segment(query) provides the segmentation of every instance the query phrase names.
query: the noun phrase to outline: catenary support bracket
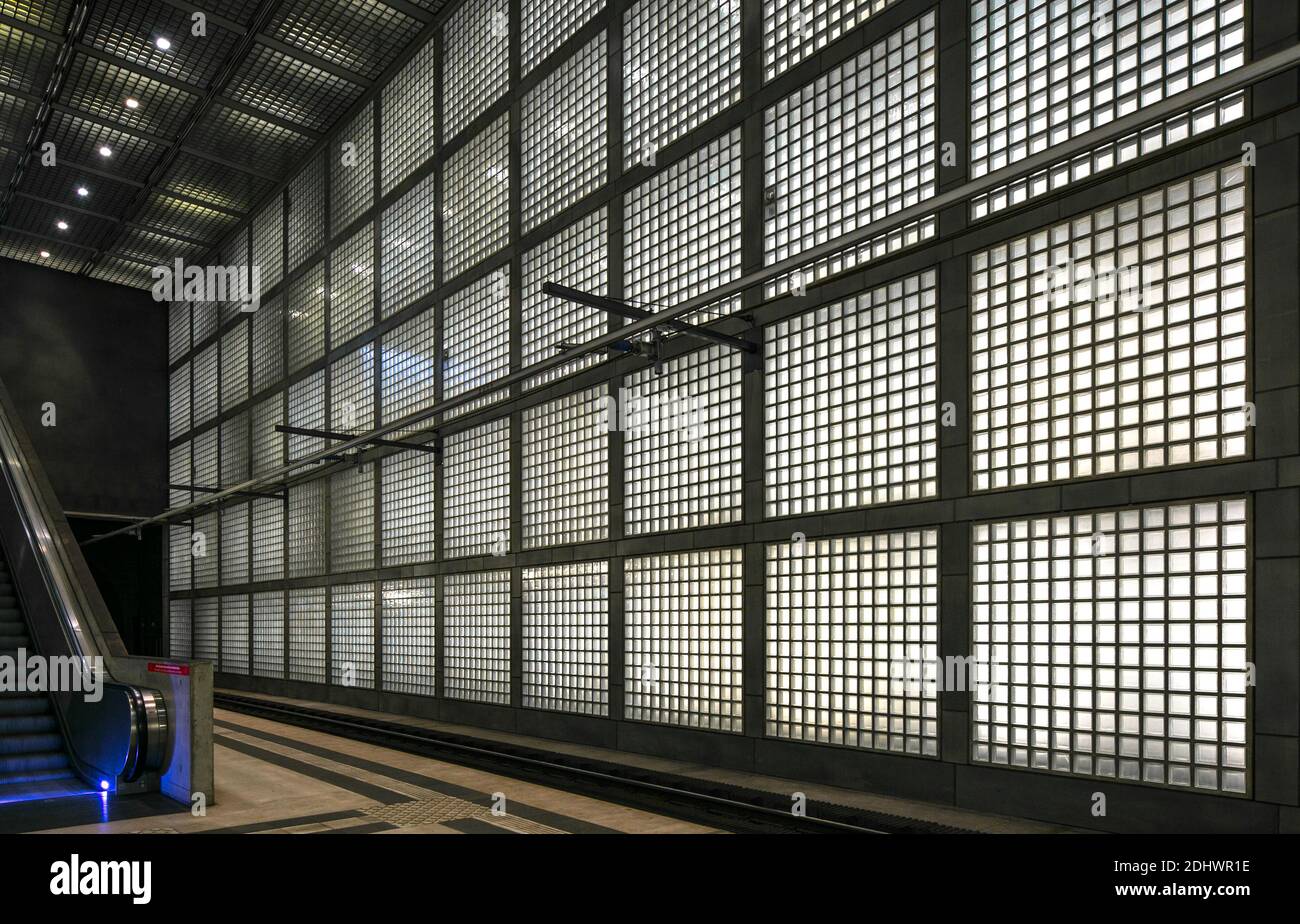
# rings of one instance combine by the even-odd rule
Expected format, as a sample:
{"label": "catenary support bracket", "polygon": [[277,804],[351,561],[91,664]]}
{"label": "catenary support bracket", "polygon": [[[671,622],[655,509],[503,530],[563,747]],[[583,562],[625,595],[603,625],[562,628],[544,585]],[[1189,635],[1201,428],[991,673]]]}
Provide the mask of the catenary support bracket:
{"label": "catenary support bracket", "polygon": [[[588,293],[558,283],[546,282],[541,288],[545,294],[586,305],[626,319],[639,320],[653,317],[654,313],[613,298]],[[680,320],[667,319],[660,326],[665,329],[704,341],[721,345],[749,354],[758,353],[757,344],[741,338],[721,333]]]}
{"label": "catenary support bracket", "polygon": [[[355,439],[356,435],[323,430],[282,425],[276,425],[275,429],[279,432],[294,435],[338,441],[347,441]],[[366,444],[402,449],[407,449],[430,453],[438,453],[438,447],[434,444],[417,443],[405,441],[398,441],[375,438],[366,440]]]}
{"label": "catenary support bracket", "polygon": [[[218,493],[225,489],[217,487],[190,485],[168,484],[168,490],[213,494]],[[242,496],[281,500],[285,497],[284,493],[273,493],[241,490],[233,492],[236,496]]]}

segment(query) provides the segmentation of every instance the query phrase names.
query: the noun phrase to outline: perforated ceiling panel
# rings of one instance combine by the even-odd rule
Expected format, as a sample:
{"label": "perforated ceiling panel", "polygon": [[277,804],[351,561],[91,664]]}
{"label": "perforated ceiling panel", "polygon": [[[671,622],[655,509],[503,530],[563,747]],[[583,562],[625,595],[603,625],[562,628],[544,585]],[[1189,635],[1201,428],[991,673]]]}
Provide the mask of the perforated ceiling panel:
{"label": "perforated ceiling panel", "polygon": [[[444,0],[206,0],[194,6],[174,0],[120,0],[90,4],[88,15],[74,17],[74,0],[0,1],[0,183],[0,255],[141,288],[152,286],[151,268],[181,258],[192,263],[220,261],[219,245],[352,114],[383,72],[432,34],[429,26]],[[58,164],[44,165],[34,139],[55,144]],[[296,239],[314,249],[320,244],[297,227]],[[290,269],[307,255],[300,250],[292,254]],[[202,35],[194,32],[198,12],[203,14]]]}

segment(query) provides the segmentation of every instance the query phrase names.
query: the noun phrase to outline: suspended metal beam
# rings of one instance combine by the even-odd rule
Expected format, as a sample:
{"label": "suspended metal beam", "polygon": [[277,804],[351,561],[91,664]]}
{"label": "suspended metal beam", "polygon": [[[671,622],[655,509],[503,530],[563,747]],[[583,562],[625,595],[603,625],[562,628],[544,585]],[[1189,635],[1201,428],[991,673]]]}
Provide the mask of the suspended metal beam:
{"label": "suspended metal beam", "polygon": [[259,120],[273,126],[299,135],[307,139],[314,144],[322,139],[323,135],[317,130],[286,119],[223,94],[216,97],[214,101],[216,104]]}
{"label": "suspended metal beam", "polygon": [[53,107],[57,103],[70,70],[75,53],[75,48],[83,35],[93,6],[93,0],[81,0],[72,6],[65,25],[62,44],[22,152],[10,178],[9,184],[0,203],[0,223],[5,221],[24,174],[49,123]]}
{"label": "suspended metal beam", "polygon": [[56,245],[91,252],[95,249],[88,245],[80,244],[64,238],[37,232],[7,223],[0,223],[0,230],[11,231],[40,241],[44,241]]}
{"label": "suspended metal beam", "polygon": [[197,5],[180,0],[161,0],[162,3],[187,13],[202,13],[208,24],[215,25],[225,30],[242,36],[248,31],[245,26],[233,20],[209,11]]}
{"label": "suspended metal beam", "polygon": [[[253,43],[253,36],[270,22],[284,0],[261,0],[251,17],[250,30],[244,33],[223,61],[217,74],[209,84],[204,95],[190,111],[184,123],[153,167],[146,179],[146,188],[139,190],[122,212],[120,223],[106,233],[100,241],[95,253],[81,268],[82,274],[88,274],[98,261],[108,255],[119,239],[126,222],[134,220],[137,214],[147,201],[150,189],[157,187],[179,154],[184,152],[229,166],[244,173],[256,176],[264,176],[262,172],[248,165],[230,164],[212,154],[193,148],[188,142],[198,124],[231,82],[235,73],[247,58]],[[270,182],[279,182],[279,176],[265,176]]]}
{"label": "suspended metal beam", "polygon": [[106,52],[83,41],[76,46],[78,54],[106,63],[113,67],[179,91],[196,96],[201,96],[204,91],[203,87],[144,66],[116,54]]}
{"label": "suspended metal beam", "polygon": [[259,33],[256,37],[257,43],[280,53],[285,56],[323,72],[331,74],[364,89],[369,89],[374,82],[365,76],[305,50],[291,45],[264,33]]}
{"label": "suspended metal beam", "polygon": [[[119,222],[119,217],[68,203],[20,191],[17,196],[22,199],[41,203],[55,209],[73,214],[85,215],[97,219],[110,222]],[[193,238],[137,221],[128,221],[127,227],[158,236],[166,238],[179,244],[203,248],[211,248],[212,242]]]}
{"label": "suspended metal beam", "polygon": [[[282,433],[322,439],[347,442],[354,439],[356,435],[323,430],[282,425],[276,425],[275,430]],[[368,445],[384,446],[392,448],[407,449],[430,453],[435,453],[439,452],[437,445],[379,439],[369,439],[364,442]]]}
{"label": "suspended metal beam", "polygon": [[[215,494],[222,492],[221,488],[205,486],[168,484],[168,490]],[[278,500],[282,500],[287,496],[283,493],[273,493],[250,491],[236,491],[235,495]]]}
{"label": "suspended metal beam", "polygon": [[[636,320],[658,317],[656,313],[647,311],[610,297],[592,294],[557,283],[545,282],[542,287],[543,293],[598,309],[622,318]],[[757,353],[757,344],[679,320],[665,319],[660,323],[667,329],[698,339],[722,345],[748,353]]]}
{"label": "suspended metal beam", "polygon": [[55,209],[73,214],[86,216],[115,223],[118,217],[80,206],[21,191],[19,191],[16,197],[50,206]]}
{"label": "suspended metal beam", "polygon": [[53,111],[105,128],[117,133],[153,144],[160,147],[164,147],[171,143],[169,139],[151,132],[116,121],[108,117],[86,111],[77,107],[61,103],[53,103],[51,107]]}
{"label": "suspended metal beam", "polygon": [[[181,144],[175,151],[193,156],[231,169],[237,172],[273,183],[278,183],[282,179],[272,171],[262,169],[251,164],[232,160],[203,149],[187,144]],[[158,188],[158,183],[150,183],[150,189]],[[172,161],[168,161],[167,166],[170,167]]]}
{"label": "suspended metal beam", "polygon": [[63,35],[6,14],[0,13],[0,25],[30,34],[48,42],[59,43],[63,42]]}
{"label": "suspended metal beam", "polygon": [[390,433],[405,430],[571,362],[577,356],[598,352],[637,334],[651,330],[667,320],[677,320],[718,301],[802,269],[826,257],[837,255],[951,206],[966,204],[970,199],[1120,137],[1300,65],[1300,45],[1295,45],[1086,133],[1070,141],[953,188],[779,262],[745,274],[706,293],[580,345],[577,349],[546,357],[529,366],[470,389],[454,397],[413,412],[349,440],[343,445],[305,457],[202,501],[175,508],[83,543],[88,544],[148,525],[188,516],[192,510],[220,501],[224,496],[277,481],[329,455],[366,445]]}
{"label": "suspended metal beam", "polygon": [[433,20],[435,13],[424,9],[408,0],[380,0],[384,5],[396,10],[413,19],[425,25]]}
{"label": "suspended metal beam", "polygon": [[[640,345],[629,341],[619,341],[605,346],[606,351],[612,353],[618,353],[641,354]],[[558,343],[556,348],[563,353],[567,353],[577,351],[582,348],[582,344],[577,344],[565,342]]]}
{"label": "suspended metal beam", "polygon": [[247,213],[224,206],[203,201],[178,191],[168,186],[158,186],[151,189],[151,194],[156,194],[164,198],[170,198],[206,210],[222,214],[238,220],[243,219]]}
{"label": "suspended metal beam", "polygon": [[[97,168],[88,166],[79,162],[60,158],[60,165],[76,172],[80,172],[106,179],[138,189],[143,188],[145,184],[141,181],[135,180]],[[21,154],[24,149],[12,143],[0,138],[0,149],[16,154]],[[202,206],[206,203],[194,202],[194,204]]]}

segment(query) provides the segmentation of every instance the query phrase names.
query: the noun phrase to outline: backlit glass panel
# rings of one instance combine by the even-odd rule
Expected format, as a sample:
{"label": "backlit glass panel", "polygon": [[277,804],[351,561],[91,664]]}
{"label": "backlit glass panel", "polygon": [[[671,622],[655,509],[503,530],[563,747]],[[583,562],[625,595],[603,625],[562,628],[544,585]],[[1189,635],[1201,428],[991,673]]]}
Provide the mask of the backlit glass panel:
{"label": "backlit glass panel", "polygon": [[510,701],[510,641],[511,583],[509,570],[492,572],[448,575],[444,578],[444,695],[450,698],[507,705]]}
{"label": "backlit glass panel", "polygon": [[788,542],[766,546],[765,731],[768,736],[929,756],[938,756],[938,533],[934,528],[886,534]]}
{"label": "backlit glass panel", "polygon": [[971,259],[972,405],[972,485],[978,491],[1222,460],[1247,455],[1246,169],[1235,164],[1181,181],[974,254]]}
{"label": "backlit glass panel", "polygon": [[608,627],[609,609],[608,562],[598,561],[524,569],[522,577],[523,601],[522,647],[523,703],[525,707],[604,716],[608,714]]}
{"label": "backlit glass panel", "polygon": [[1249,620],[1246,500],[1227,499],[974,525],[972,619],[976,676],[972,688],[972,760],[983,763],[1229,793],[1248,791],[1248,650]]}
{"label": "backlit glass panel", "polygon": [[715,549],[628,558],[625,563],[625,717],[630,720],[661,723],[737,733],[743,731],[742,718],[742,562],[740,549]]}

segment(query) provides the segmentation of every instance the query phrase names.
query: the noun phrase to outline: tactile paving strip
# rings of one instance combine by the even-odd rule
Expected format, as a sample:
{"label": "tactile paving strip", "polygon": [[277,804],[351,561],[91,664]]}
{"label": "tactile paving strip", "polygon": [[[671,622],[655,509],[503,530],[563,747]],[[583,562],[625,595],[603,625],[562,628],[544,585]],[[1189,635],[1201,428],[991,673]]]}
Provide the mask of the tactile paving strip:
{"label": "tactile paving strip", "polygon": [[494,816],[490,809],[453,796],[440,796],[435,798],[385,805],[375,805],[361,809],[366,815],[401,828],[441,823],[470,818],[487,822],[518,833],[556,834],[565,832],[534,822],[508,815]]}

